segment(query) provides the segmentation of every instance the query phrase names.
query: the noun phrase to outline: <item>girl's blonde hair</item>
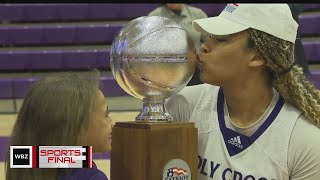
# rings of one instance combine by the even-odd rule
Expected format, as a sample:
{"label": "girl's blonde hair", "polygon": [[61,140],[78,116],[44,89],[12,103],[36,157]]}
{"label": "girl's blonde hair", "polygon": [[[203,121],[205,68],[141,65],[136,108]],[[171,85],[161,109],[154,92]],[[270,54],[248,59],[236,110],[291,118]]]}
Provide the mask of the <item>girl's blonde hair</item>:
{"label": "girl's blonde hair", "polygon": [[[81,135],[85,133],[85,130],[88,125],[92,106],[97,91],[99,87],[98,83],[99,71],[93,70],[90,75],[86,74],[86,76],[74,73],[66,73],[45,78],[35,83],[26,96],[17,117],[10,140],[10,145],[41,145],[45,146],[56,145],[86,145]],[[8,149],[6,167],[6,180],[17,180],[21,179],[26,180],[51,180],[58,179],[63,174],[69,171],[66,169],[10,169],[9,147]]]}

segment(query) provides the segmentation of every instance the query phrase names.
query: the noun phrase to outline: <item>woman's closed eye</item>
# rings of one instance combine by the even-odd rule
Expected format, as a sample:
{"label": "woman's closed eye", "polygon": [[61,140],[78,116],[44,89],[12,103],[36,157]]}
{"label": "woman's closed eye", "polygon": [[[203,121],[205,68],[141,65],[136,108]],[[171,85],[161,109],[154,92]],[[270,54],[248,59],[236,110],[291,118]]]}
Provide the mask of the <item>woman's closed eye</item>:
{"label": "woman's closed eye", "polygon": [[212,35],[209,35],[209,38],[212,39],[213,39],[219,42],[224,42],[227,40],[225,38]]}
{"label": "woman's closed eye", "polygon": [[222,38],[217,38],[215,39],[219,42],[225,42],[226,40]]}

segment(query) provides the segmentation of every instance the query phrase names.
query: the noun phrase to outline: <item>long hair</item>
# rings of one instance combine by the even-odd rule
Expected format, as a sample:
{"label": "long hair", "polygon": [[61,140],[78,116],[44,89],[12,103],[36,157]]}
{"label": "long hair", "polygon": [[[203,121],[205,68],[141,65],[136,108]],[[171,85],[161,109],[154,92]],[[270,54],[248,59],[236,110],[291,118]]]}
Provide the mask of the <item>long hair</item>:
{"label": "long hair", "polygon": [[[92,105],[97,91],[99,87],[98,82],[99,73],[95,70],[86,75],[86,76],[74,73],[66,73],[45,78],[40,80],[33,85],[27,94],[24,100],[21,108],[18,114],[11,136],[10,145],[38,145],[47,146],[54,145],[58,146],[63,145],[84,145],[85,141],[83,137],[85,137],[86,130],[89,120]],[[6,180],[16,180],[20,179],[27,180],[45,180],[57,179],[64,173],[71,172],[67,169],[10,169],[9,147],[8,147],[6,166]]]}
{"label": "long hair", "polygon": [[265,60],[266,67],[269,72],[271,81],[274,88],[289,102],[297,108],[302,111],[303,115],[305,116],[312,122],[317,126],[320,127],[320,91],[311,83],[307,80],[303,72],[302,68],[293,64],[295,63],[294,56],[294,43],[289,42],[278,38],[258,30],[252,29],[248,30],[250,36],[249,37],[248,44],[249,48],[255,48],[260,56]]}

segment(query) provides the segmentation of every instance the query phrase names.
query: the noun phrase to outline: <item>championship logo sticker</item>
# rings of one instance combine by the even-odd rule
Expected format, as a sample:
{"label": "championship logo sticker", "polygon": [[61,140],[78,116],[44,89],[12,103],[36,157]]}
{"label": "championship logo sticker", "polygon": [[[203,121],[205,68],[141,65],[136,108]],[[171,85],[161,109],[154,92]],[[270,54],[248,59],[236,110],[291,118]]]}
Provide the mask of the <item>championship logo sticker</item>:
{"label": "championship logo sticker", "polygon": [[189,167],[187,163],[181,159],[171,159],[165,166],[163,172],[163,180],[191,180],[191,172]]}

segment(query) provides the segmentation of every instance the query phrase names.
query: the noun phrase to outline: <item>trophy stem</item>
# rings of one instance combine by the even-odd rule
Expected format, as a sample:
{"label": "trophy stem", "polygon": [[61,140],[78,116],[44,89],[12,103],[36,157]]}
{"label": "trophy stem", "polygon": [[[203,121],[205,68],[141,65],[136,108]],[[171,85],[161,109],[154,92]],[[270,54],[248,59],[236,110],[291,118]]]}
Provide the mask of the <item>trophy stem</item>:
{"label": "trophy stem", "polygon": [[136,118],[136,122],[142,122],[140,123],[147,122],[172,122],[172,118],[166,111],[164,105],[164,99],[150,99],[144,98],[143,101],[143,108],[142,110]]}

